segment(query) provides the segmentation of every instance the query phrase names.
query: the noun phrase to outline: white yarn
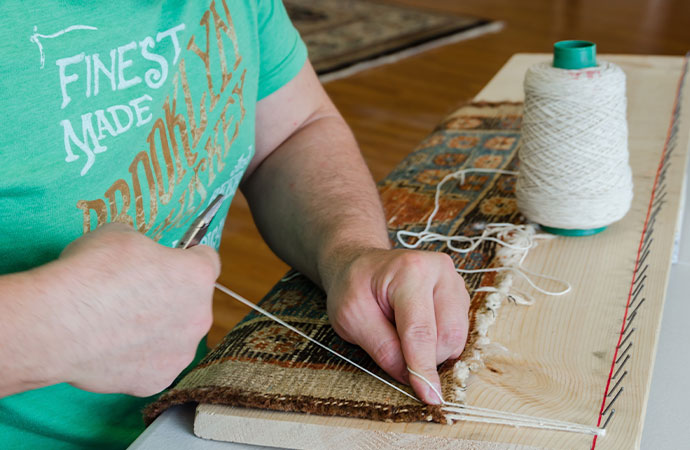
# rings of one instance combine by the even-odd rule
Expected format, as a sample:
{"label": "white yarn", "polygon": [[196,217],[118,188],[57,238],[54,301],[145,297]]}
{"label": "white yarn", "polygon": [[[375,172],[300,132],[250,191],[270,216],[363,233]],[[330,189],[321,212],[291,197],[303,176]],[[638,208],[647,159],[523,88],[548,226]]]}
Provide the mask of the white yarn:
{"label": "white yarn", "polygon": [[[470,237],[445,235],[431,231],[433,221],[440,208],[440,198],[442,189],[445,183],[451,180],[458,179],[460,184],[464,184],[466,173],[485,173],[516,176],[517,172],[500,169],[467,168],[448,174],[440,181],[436,187],[434,208],[427,219],[424,230],[417,232],[400,229],[396,234],[398,242],[407,249],[416,249],[426,242],[444,242],[450,251],[461,254],[466,254],[474,250],[485,242],[493,242],[503,248],[497,254],[504,266],[479,269],[464,269],[456,268],[456,272],[465,274],[491,272],[508,272],[516,274],[527,281],[529,285],[537,291],[549,296],[558,296],[566,294],[571,291],[571,285],[567,281],[528,271],[522,265],[530,249],[535,248],[537,239],[551,239],[555,235],[545,234],[535,234],[533,225],[517,225],[510,223],[493,223],[485,224],[483,231],[480,235]],[[513,283],[511,279],[501,287],[480,287],[475,292],[495,292],[522,305],[530,305],[535,302],[529,295],[515,290],[508,292]],[[563,285],[563,289],[556,291],[549,291],[538,286],[531,277],[541,278],[553,281]]]}
{"label": "white yarn", "polygon": [[606,226],[622,218],[629,210],[632,198],[632,176],[628,158],[625,87],[625,74],[617,65],[601,61],[597,67],[578,70],[557,69],[546,62],[529,67],[524,81],[525,97],[521,146],[519,150],[520,166],[516,189],[518,209],[529,219],[542,225],[570,229],[588,229]]}
{"label": "white yarn", "polygon": [[448,420],[455,420],[508,425],[518,427],[525,427],[574,432],[601,436],[605,435],[605,429],[557,420],[483,408],[464,404],[449,402],[445,401],[442,395],[434,385],[425,377],[421,374],[408,367],[408,372],[424,381],[434,392],[441,401]]}

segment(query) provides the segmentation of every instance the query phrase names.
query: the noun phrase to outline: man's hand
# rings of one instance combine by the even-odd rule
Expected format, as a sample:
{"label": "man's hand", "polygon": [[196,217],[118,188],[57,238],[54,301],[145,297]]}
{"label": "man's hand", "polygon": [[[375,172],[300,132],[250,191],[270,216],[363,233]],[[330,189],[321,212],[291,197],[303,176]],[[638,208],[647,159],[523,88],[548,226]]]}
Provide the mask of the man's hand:
{"label": "man's hand", "polygon": [[57,275],[65,282],[59,283],[63,289],[50,305],[54,316],[49,345],[60,358],[56,362],[61,370],[56,377],[85,390],[104,393],[125,393],[140,396],[151,395],[165,389],[193,359],[199,341],[208,331],[212,322],[212,292],[220,267],[218,255],[210,247],[200,246],[187,250],[171,249],[158,244],[127,226],[116,224],[109,224],[87,234],[67,247],[58,261],[52,263],[51,276]]}
{"label": "man's hand", "polygon": [[469,298],[462,279],[456,272],[451,258],[446,254],[416,251],[367,249],[356,251],[354,256],[345,256],[346,269],[333,273],[323,280],[328,294],[328,314],[336,332],[347,341],[359,345],[387,372],[397,380],[411,384],[417,394],[427,403],[438,404],[440,400],[430,387],[417,377],[409,375],[406,366],[423,375],[441,391],[436,366],[450,358],[456,358],[461,354],[467,338]]}
{"label": "man's hand", "polygon": [[256,153],[241,184],[261,233],[274,251],[296,269],[324,288],[328,294],[329,315],[337,332],[346,339],[363,347],[387,372],[400,381],[408,380],[424,402],[439,403],[439,399],[422,380],[407,374],[406,365],[438,385],[440,381],[435,366],[450,357],[458,357],[464,347],[468,325],[468,294],[448,255],[415,251],[390,250],[385,218],[375,185],[350,130],[320,85],[311,65],[307,63],[293,80],[258,103],[256,113]]}

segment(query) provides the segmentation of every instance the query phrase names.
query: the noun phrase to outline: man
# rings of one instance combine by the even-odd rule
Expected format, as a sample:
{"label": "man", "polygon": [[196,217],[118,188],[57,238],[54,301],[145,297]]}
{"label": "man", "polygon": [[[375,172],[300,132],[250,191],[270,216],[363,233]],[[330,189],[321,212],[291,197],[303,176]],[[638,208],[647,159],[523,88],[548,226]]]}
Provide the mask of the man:
{"label": "man", "polygon": [[410,384],[425,403],[440,401],[424,382],[408,373],[407,366],[439,385],[436,365],[461,353],[466,339],[468,295],[448,256],[441,254],[390,249],[383,214],[374,185],[350,131],[320,85],[306,57],[305,48],[279,0],[215,1],[209,2],[120,2],[116,5],[69,4],[57,6],[38,1],[1,3],[3,52],[0,68],[0,89],[4,114],[0,143],[0,255],[0,433],[0,441],[10,448],[124,447],[142,430],[138,409],[172,382],[193,359],[196,347],[212,323],[211,297],[220,264],[215,251],[229,203],[227,199],[202,245],[188,250],[172,249],[189,224],[219,192],[231,197],[240,182],[262,234],[278,256],[325,288],[332,325],[342,337],[363,347],[391,377]]}

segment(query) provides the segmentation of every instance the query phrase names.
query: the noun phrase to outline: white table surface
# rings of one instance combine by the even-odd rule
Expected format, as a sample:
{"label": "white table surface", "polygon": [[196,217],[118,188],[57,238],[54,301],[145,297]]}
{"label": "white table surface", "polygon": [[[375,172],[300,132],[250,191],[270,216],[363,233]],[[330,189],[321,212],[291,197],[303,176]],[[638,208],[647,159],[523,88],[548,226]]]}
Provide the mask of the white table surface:
{"label": "white table surface", "polygon": [[[647,408],[641,446],[641,450],[690,449],[690,327],[688,323],[690,316],[690,207],[686,207],[683,214],[680,243],[678,250],[678,261],[672,266],[660,333],[649,400]],[[155,420],[129,448],[137,450],[172,450],[261,449],[266,447],[211,441],[198,438],[193,434],[194,405],[172,407]],[[685,187],[685,199],[690,198],[690,182]]]}

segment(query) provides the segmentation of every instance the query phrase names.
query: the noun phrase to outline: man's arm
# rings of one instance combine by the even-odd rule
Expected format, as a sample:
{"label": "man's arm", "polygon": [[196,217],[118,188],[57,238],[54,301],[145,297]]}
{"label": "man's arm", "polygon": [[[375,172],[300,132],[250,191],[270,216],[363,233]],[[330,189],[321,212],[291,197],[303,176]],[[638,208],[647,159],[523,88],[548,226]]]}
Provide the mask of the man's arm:
{"label": "man's arm", "polygon": [[451,259],[446,254],[390,249],[384,215],[374,183],[348,127],[321,86],[311,66],[308,62],[291,82],[258,103],[256,117],[256,154],[242,185],[261,233],[276,253],[294,267],[322,286],[328,295],[328,313],[334,328],[343,338],[364,348],[383,369],[400,381],[408,381],[425,403],[439,403],[436,395],[418,377],[409,377],[406,366],[422,374],[439,387],[440,382],[435,365],[462,353],[467,335],[469,298],[461,277],[456,273]]}
{"label": "man's arm", "polygon": [[187,250],[165,248],[124,224],[108,224],[78,239],[67,247],[58,260],[32,270],[0,277],[0,397],[65,381],[88,391],[148,396],[165,389],[193,359],[197,345],[212,323],[211,303],[214,283],[220,269],[217,253],[209,247],[200,246]]}

